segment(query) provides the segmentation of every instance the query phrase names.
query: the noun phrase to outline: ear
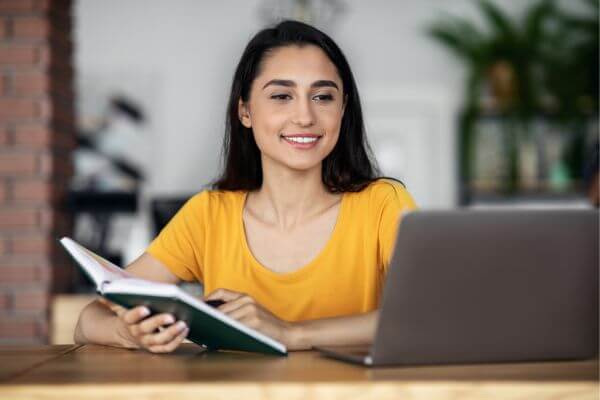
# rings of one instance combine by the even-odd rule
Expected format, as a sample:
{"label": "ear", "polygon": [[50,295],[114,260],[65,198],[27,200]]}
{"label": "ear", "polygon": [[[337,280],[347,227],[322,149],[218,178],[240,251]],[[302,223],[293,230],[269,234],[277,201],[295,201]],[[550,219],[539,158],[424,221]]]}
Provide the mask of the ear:
{"label": "ear", "polygon": [[243,126],[247,128],[251,128],[252,124],[251,123],[251,119],[249,110],[248,105],[243,102],[241,98],[240,97],[238,104],[238,113],[239,119]]}

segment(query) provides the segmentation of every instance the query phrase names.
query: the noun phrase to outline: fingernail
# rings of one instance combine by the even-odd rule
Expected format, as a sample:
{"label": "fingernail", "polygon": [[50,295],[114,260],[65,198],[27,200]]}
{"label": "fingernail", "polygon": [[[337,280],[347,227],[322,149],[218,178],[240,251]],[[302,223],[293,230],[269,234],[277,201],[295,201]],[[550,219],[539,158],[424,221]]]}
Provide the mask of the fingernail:
{"label": "fingernail", "polygon": [[180,321],[177,324],[177,329],[180,331],[184,331],[182,330],[187,329],[187,327],[185,323],[186,322]]}
{"label": "fingernail", "polygon": [[149,309],[144,307],[145,308],[142,308],[140,312],[142,317],[145,317],[149,315],[150,314],[150,310]]}
{"label": "fingernail", "polygon": [[171,324],[175,322],[175,320],[173,316],[169,315],[166,318],[165,316],[164,323],[167,324]]}

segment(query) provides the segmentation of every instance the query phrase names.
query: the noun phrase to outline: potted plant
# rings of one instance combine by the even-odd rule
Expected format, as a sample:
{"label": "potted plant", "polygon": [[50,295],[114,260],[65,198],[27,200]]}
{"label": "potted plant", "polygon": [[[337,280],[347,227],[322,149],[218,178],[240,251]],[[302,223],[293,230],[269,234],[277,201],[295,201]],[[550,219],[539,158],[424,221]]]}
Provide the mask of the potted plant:
{"label": "potted plant", "polygon": [[[505,129],[505,151],[508,169],[503,187],[505,192],[515,192],[519,186],[519,139],[528,133],[530,123],[537,115],[551,113],[562,116],[562,121],[577,120],[581,113],[574,112],[573,108],[581,109],[579,103],[590,109],[596,109],[598,104],[598,0],[584,0],[594,11],[591,17],[577,17],[566,13],[559,8],[554,0],[541,0],[528,8],[521,20],[514,20],[489,0],[479,0],[477,4],[486,26],[483,30],[473,22],[461,17],[446,16],[427,28],[428,34],[456,55],[467,68],[467,78],[465,84],[465,103],[460,122],[461,175],[464,182],[469,182],[472,174],[472,162],[474,155],[474,121],[482,113],[492,113],[502,117]],[[571,79],[574,75],[580,78],[576,85],[571,85]]]}

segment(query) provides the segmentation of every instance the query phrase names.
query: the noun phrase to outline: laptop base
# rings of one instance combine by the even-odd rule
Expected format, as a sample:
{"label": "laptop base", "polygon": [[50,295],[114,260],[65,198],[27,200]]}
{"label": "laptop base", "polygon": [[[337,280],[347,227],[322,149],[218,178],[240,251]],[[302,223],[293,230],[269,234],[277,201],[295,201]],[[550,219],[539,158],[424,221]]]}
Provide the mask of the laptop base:
{"label": "laptop base", "polygon": [[371,354],[371,346],[366,345],[364,346],[342,346],[320,347],[315,347],[313,348],[326,356],[338,360],[366,366],[372,366],[373,364]]}

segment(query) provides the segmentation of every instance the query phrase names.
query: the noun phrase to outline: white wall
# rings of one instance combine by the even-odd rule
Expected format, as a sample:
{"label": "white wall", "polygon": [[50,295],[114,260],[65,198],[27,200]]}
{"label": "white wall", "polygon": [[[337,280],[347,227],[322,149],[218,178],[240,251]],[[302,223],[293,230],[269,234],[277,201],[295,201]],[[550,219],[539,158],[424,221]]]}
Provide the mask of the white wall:
{"label": "white wall", "polygon": [[[146,128],[150,180],[146,189],[151,194],[177,194],[194,192],[216,176],[228,93],[234,68],[247,41],[263,25],[258,9],[268,3],[258,0],[220,1],[175,0],[78,0],[75,10],[76,32],[76,59],[81,114],[92,115],[112,89],[132,95],[142,103],[152,120]],[[363,100],[369,137],[386,173],[403,178],[423,208],[450,207],[454,204],[455,185],[454,120],[462,89],[462,69],[445,50],[424,35],[425,26],[443,13],[479,16],[471,0],[409,0],[399,1],[369,0],[349,0],[344,2],[345,10],[332,31],[322,28],[333,36],[347,56],[354,71]],[[517,14],[532,1],[528,0],[497,0],[499,4]]]}

